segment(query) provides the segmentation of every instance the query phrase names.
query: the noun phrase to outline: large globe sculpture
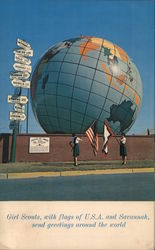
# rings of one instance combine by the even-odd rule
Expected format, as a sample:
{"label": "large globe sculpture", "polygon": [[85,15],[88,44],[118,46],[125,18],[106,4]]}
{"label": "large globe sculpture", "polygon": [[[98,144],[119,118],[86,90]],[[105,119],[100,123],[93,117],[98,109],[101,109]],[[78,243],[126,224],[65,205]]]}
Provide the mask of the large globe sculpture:
{"label": "large globe sculpture", "polygon": [[135,64],[123,49],[113,43],[101,38],[83,36],[66,40],[50,48],[40,59],[34,71],[32,78],[31,93],[32,107],[36,118],[43,129],[48,133],[83,133],[92,125],[94,121],[97,121],[98,133],[103,133],[104,120],[106,120],[113,131],[116,135],[123,132],[127,133],[135,121],[140,110],[142,99],[142,85],[140,75]]}

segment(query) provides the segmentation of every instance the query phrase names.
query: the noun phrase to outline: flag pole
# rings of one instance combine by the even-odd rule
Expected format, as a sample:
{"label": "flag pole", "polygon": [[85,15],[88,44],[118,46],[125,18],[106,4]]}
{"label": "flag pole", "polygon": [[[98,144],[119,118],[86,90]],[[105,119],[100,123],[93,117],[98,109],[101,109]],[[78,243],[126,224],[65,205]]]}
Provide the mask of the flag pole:
{"label": "flag pole", "polygon": [[114,136],[114,137],[119,145],[120,145],[120,143],[118,139],[117,139],[115,135]]}

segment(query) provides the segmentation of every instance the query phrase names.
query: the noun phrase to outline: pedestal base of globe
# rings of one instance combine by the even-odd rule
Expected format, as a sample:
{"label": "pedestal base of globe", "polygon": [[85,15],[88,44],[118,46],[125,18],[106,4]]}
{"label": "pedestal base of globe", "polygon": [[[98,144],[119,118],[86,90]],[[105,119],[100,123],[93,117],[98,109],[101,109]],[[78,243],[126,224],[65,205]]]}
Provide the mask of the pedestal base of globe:
{"label": "pedestal base of globe", "polygon": [[94,121],[97,121],[98,133],[103,133],[104,120],[106,120],[113,131],[116,135],[122,133],[127,133],[135,121],[140,110],[142,99],[142,82],[137,67],[125,51],[115,44],[104,39],[93,37],[82,36],[80,37],[66,40],[50,48],[42,57],[39,61],[32,76],[31,95],[33,111],[37,120],[43,129],[48,133],[62,133],[66,134],[75,133],[83,133],[92,125]]}

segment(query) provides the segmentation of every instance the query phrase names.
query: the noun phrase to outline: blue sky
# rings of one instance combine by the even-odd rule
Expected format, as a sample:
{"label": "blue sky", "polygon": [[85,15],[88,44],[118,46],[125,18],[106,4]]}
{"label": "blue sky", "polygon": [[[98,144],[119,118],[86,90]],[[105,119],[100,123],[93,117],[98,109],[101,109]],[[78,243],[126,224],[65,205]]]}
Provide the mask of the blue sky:
{"label": "blue sky", "polygon": [[[104,38],[118,45],[125,50],[135,63],[140,73],[143,85],[143,101],[141,110],[135,123],[129,132],[129,134],[141,132],[154,127],[154,37],[154,0],[129,1],[125,0],[108,0],[47,0],[0,0],[0,76],[0,91],[1,89],[0,102],[1,106],[0,111],[0,133],[9,132],[9,111],[13,111],[13,105],[7,103],[7,98],[8,94],[13,94],[14,90],[9,79],[9,72],[13,70],[13,51],[16,46],[16,40],[18,37],[25,40],[30,43],[34,53],[32,60],[33,70],[40,56],[50,47],[56,43],[69,38],[76,37],[80,35],[86,35],[100,37]],[[29,132],[37,133],[42,131],[40,127],[37,123],[33,115],[30,104],[29,123]],[[25,133],[26,129],[26,122],[22,122],[22,132]]]}

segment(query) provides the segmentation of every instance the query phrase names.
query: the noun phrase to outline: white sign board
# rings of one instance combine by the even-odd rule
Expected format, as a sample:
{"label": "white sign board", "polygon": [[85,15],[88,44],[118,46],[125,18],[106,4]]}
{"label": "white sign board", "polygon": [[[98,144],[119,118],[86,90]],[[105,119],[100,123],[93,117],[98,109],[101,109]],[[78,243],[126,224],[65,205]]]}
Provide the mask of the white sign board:
{"label": "white sign board", "polygon": [[29,49],[25,50],[26,49],[16,49],[12,52],[15,53],[13,54],[20,55],[28,57],[32,57],[33,55],[33,50]]}
{"label": "white sign board", "polygon": [[12,80],[11,81],[12,85],[15,87],[28,88],[30,88],[30,81],[23,81],[19,79],[15,78]]}
{"label": "white sign board", "polygon": [[19,38],[17,40],[17,45],[22,48],[26,50],[28,49],[32,49],[31,48],[30,44],[23,40]]}
{"label": "white sign board", "polygon": [[10,120],[14,120],[23,121],[26,119],[26,115],[23,113],[14,112],[10,112]]}
{"label": "white sign board", "polygon": [[32,64],[31,63],[31,60],[21,55],[18,55],[17,53],[15,54],[14,55],[14,61],[17,62],[22,63],[28,65]]}
{"label": "white sign board", "polygon": [[29,153],[49,153],[50,138],[48,137],[30,137],[29,148]]}
{"label": "white sign board", "polygon": [[27,65],[25,64],[19,63],[15,63],[14,65],[13,63],[13,68],[17,71],[22,71],[22,72],[26,71],[30,73],[32,72],[32,66]]}
{"label": "white sign board", "polygon": [[25,106],[20,104],[14,104],[14,110],[17,112],[21,113],[25,113]]}
{"label": "white sign board", "polygon": [[28,102],[28,98],[26,96],[22,96],[14,97],[12,95],[8,95],[8,103],[11,103],[16,104],[14,103],[18,104],[16,103],[25,104]]}
{"label": "white sign board", "polygon": [[30,76],[31,75],[27,72],[25,71],[23,72],[11,72],[10,74],[10,78],[11,80],[15,79],[19,80],[18,79],[24,80],[29,78]]}

